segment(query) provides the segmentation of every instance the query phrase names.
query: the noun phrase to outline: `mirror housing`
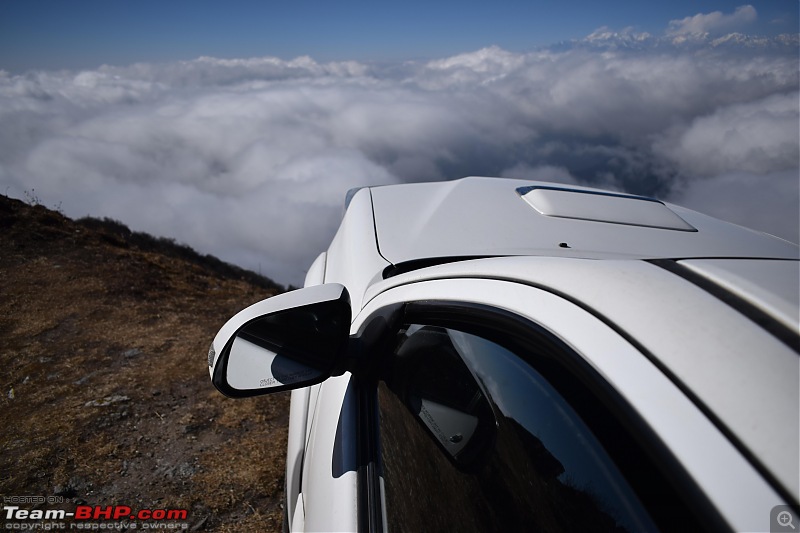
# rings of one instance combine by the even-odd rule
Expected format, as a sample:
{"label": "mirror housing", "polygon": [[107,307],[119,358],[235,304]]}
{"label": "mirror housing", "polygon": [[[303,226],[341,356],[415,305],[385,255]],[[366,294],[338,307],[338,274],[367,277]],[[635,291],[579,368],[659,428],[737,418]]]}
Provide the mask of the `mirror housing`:
{"label": "mirror housing", "polygon": [[338,284],[324,284],[296,290],[263,300],[239,312],[220,329],[209,350],[208,359],[212,382],[219,391],[230,397],[248,397],[305,387],[322,382],[341,367],[348,349],[352,313],[349,296],[345,286]]}

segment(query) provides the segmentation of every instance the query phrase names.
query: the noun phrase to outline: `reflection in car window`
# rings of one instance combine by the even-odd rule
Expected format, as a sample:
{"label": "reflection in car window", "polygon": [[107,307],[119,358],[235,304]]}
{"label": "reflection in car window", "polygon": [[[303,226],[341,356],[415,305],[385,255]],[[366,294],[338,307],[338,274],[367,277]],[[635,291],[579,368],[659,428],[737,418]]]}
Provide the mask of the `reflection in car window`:
{"label": "reflection in car window", "polygon": [[383,383],[378,387],[386,520],[390,531],[510,531],[533,530],[558,531],[652,531],[656,528],[633,492],[596,438],[562,397],[537,371],[510,351],[481,337],[449,329],[415,325],[404,329]]}

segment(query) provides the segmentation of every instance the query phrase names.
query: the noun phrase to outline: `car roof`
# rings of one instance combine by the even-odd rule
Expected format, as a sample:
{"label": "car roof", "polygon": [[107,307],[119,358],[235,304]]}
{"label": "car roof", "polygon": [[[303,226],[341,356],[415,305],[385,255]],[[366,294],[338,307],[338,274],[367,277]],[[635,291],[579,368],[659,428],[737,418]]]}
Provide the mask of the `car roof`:
{"label": "car roof", "polygon": [[448,182],[404,184],[370,188],[377,242],[380,254],[393,265],[433,258],[463,257],[512,256],[526,255],[560,257],[653,259],[658,258],[714,258],[747,257],[797,259],[799,250],[794,244],[686,209],[650,198],[576,186],[566,186],[551,183],[498,178],[470,177]]}

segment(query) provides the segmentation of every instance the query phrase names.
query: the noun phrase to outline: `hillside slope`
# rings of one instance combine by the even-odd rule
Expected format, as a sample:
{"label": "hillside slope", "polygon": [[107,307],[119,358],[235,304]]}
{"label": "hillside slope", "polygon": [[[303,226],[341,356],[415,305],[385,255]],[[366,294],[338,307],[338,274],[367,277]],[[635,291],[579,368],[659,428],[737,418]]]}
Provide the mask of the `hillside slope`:
{"label": "hillside slope", "polygon": [[114,221],[83,220],[78,223],[45,208],[0,196],[0,363],[3,368],[0,427],[0,496],[55,496],[64,502],[50,507],[71,510],[77,505],[123,505],[141,509],[187,509],[190,529],[213,531],[276,531],[280,528],[288,407],[287,394],[237,401],[224,398],[209,383],[205,352],[218,328],[235,312],[280,290],[274,283],[161,239],[135,234]]}

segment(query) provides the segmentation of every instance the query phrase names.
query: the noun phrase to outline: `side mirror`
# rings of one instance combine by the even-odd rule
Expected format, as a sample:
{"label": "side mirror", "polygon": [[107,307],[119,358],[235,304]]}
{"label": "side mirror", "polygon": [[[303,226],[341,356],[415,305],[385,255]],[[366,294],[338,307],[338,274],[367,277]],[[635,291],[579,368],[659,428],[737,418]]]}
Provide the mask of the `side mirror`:
{"label": "side mirror", "polygon": [[344,286],[339,284],[324,284],[297,290],[272,297],[257,303],[239,312],[222,327],[209,349],[208,360],[212,382],[219,391],[230,397],[248,397],[309,386],[326,380],[343,360],[347,351],[351,318],[349,294]]}

